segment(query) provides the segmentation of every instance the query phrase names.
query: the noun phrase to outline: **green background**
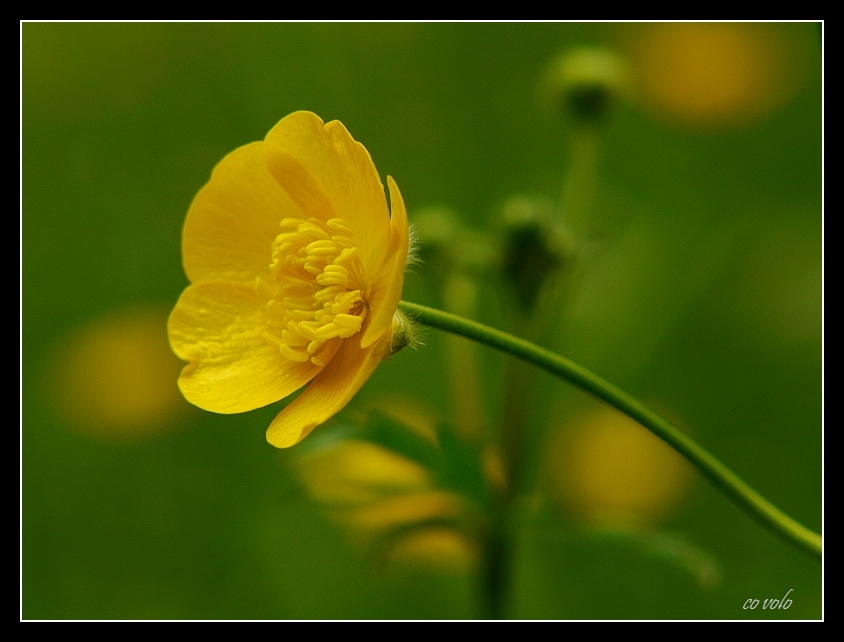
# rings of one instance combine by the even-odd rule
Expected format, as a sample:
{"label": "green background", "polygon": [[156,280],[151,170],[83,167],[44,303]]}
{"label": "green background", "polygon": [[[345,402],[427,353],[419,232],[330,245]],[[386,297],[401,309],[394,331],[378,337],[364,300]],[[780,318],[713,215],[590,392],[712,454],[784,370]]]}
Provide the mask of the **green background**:
{"label": "green background", "polygon": [[[138,303],[172,307],[187,282],[181,267],[180,230],[189,204],[217,161],[237,146],[262,138],[281,117],[303,108],[342,122],[369,151],[382,175],[396,178],[411,213],[429,205],[448,205],[478,229],[493,228],[503,199],[520,192],[557,196],[567,158],[565,129],[537,107],[537,78],[555,53],[578,44],[617,44],[627,25],[532,24],[27,24],[22,25],[22,375],[22,617],[34,618],[469,618],[478,613],[476,580],[469,573],[379,573],[365,567],[337,529],[303,496],[263,434],[279,405],[232,417],[187,411],[175,424],[148,437],[120,440],[87,438],[52,409],[52,387],[44,382],[62,336],[101,314]],[[811,69],[793,100],[760,123],[712,131],[677,126],[635,106],[623,106],[603,135],[593,247],[566,341],[566,354],[643,399],[656,401],[681,416],[700,442],[786,512],[818,531],[822,520],[822,393],[821,293],[822,167],[820,41],[816,24],[792,27],[812,35]],[[510,616],[525,618],[819,618],[822,610],[822,567],[765,531],[698,478],[681,507],[660,527],[695,544],[719,562],[723,581],[714,589],[701,589],[684,570],[616,539],[588,536],[563,515],[552,525],[526,526],[520,534]],[[393,395],[413,395],[445,417],[449,414],[442,338],[432,331],[419,351],[405,351],[379,368],[353,404]],[[440,305],[437,283],[423,264],[407,278],[404,299]],[[488,415],[499,416],[502,359],[483,352]],[[501,325],[510,301],[492,281],[483,291],[479,320]],[[789,611],[742,611],[746,598],[778,598],[793,588]],[[560,392],[575,407],[588,403],[578,393]]]}

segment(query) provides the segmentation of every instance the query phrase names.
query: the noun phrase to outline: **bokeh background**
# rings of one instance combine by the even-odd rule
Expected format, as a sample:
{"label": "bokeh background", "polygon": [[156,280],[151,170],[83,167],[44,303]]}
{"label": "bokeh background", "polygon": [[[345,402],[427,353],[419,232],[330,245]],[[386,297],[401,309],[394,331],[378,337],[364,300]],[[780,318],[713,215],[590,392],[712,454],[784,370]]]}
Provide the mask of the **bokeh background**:
{"label": "bokeh background", "polygon": [[[822,124],[821,27],[816,24],[28,24],[22,24],[22,617],[27,618],[469,618],[480,614],[478,581],[471,559],[445,541],[433,562],[375,567],[363,560],[345,531],[308,497],[287,456],[266,444],[263,433],[280,404],[242,415],[218,416],[188,406],[174,385],[181,366],[167,344],[166,317],[187,282],[181,267],[180,232],[191,199],[226,152],[263,136],[284,115],[303,108],[342,122],[368,148],[381,174],[397,179],[411,213],[447,206],[469,230],[492,234],[513,195],[558,199],[571,150],[571,128],[542,106],[541,78],[556,55],[582,45],[609,47],[629,64],[632,87],[601,133],[596,196],[580,284],[562,340],[565,353],[673,417],[710,450],[789,514],[818,531],[822,524]],[[586,396],[560,385],[547,387],[552,415],[538,450],[536,491],[524,500],[533,507],[518,534],[509,616],[523,618],[817,618],[822,614],[822,567],[759,527],[670,454]],[[381,366],[352,404],[352,413],[376,406],[447,421],[452,415],[445,339],[431,330],[419,350],[403,352]],[[482,402],[490,425],[500,420],[504,359],[480,350]],[[504,327],[513,300],[493,277],[480,288],[476,317]],[[424,262],[406,280],[405,299],[442,306],[441,281]],[[791,588],[789,610],[742,610],[747,598],[780,598]],[[601,518],[607,508],[635,516],[636,528],[619,528]]]}

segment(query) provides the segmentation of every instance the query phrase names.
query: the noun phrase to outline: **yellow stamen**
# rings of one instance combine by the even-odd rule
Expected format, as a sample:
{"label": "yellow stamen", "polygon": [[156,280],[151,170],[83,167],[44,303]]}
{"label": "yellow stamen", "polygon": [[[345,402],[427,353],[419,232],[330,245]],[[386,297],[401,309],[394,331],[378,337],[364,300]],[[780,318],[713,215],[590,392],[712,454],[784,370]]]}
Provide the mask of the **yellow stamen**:
{"label": "yellow stamen", "polygon": [[316,225],[308,223],[303,223],[298,226],[297,231],[301,234],[309,236],[312,239],[322,239],[326,240],[330,238],[330,235],[325,231]]}
{"label": "yellow stamen", "polygon": [[309,340],[301,334],[298,330],[294,331],[285,328],[282,333],[282,340],[287,346],[298,347],[308,344]]}
{"label": "yellow stamen", "polygon": [[316,332],[316,339],[321,342],[324,342],[339,335],[341,329],[332,323],[323,326],[318,330]]}
{"label": "yellow stamen", "polygon": [[286,218],[279,224],[283,232],[277,236],[271,253],[272,259],[270,267],[278,285],[260,284],[256,286],[269,298],[266,340],[288,359],[299,362],[309,361],[318,366],[324,366],[339,347],[340,341],[361,331],[367,308],[362,292],[367,292],[371,285],[365,281],[358,251],[352,239],[353,230],[346,220],[335,218],[325,223],[315,218],[306,219]]}
{"label": "yellow stamen", "polygon": [[327,220],[327,225],[330,229],[350,237],[353,233],[353,231],[347,222],[342,219],[337,218]]}
{"label": "yellow stamen", "polygon": [[292,361],[303,362],[307,361],[311,358],[309,354],[294,350],[285,344],[282,343],[279,347],[280,352],[286,357]]}
{"label": "yellow stamen", "polygon": [[359,332],[361,326],[362,320],[360,317],[341,313],[335,316],[333,322],[336,325],[344,329],[352,329]]}

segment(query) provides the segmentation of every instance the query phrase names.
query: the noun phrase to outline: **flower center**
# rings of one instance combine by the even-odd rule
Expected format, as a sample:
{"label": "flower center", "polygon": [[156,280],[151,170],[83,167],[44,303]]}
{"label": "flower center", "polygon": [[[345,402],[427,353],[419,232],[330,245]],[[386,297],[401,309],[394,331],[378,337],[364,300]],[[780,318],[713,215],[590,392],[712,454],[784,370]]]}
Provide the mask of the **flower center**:
{"label": "flower center", "polygon": [[364,280],[358,249],[354,244],[349,223],[337,217],[324,223],[316,218],[303,219],[286,218],[279,223],[283,231],[274,241],[270,268],[277,280],[277,286],[267,305],[269,331],[265,335],[266,340],[277,347],[286,358],[299,362],[310,361],[319,366],[325,365],[340,346],[340,339],[350,337],[359,332],[367,312],[368,287]]}

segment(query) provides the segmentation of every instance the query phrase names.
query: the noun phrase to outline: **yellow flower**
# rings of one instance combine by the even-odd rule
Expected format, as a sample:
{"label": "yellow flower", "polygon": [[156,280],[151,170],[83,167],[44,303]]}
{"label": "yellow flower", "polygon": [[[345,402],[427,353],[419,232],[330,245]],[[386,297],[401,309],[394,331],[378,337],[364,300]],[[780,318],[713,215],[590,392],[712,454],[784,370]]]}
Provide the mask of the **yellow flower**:
{"label": "yellow flower", "polygon": [[276,447],[293,446],[346,405],[390,350],[392,321],[401,295],[409,241],[406,209],[396,183],[388,176],[392,217],[378,173],[366,149],[354,140],[339,120],[326,124],[312,112],[296,112],[281,120],[263,140],[231,151],[215,168],[208,184],[197,194],[189,210],[183,232],[183,263],[191,285],[183,292],[169,320],[170,343],[178,356],[190,362],[182,372],[178,384],[187,399],[201,408],[218,413],[240,413],[278,401],[311,381],[306,390],[274,419],[267,432],[267,440]]}
{"label": "yellow flower", "polygon": [[300,455],[293,462],[293,469],[312,498],[320,504],[334,521],[344,527],[352,541],[364,551],[375,554],[385,562],[395,562],[403,566],[421,566],[425,568],[467,568],[475,562],[477,521],[469,503],[456,493],[437,487],[435,477],[430,470],[406,457],[372,442],[355,438],[330,441]]}

